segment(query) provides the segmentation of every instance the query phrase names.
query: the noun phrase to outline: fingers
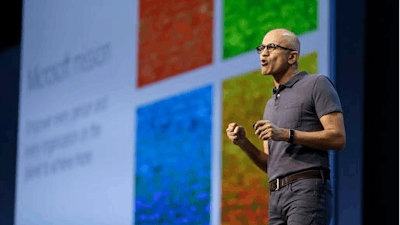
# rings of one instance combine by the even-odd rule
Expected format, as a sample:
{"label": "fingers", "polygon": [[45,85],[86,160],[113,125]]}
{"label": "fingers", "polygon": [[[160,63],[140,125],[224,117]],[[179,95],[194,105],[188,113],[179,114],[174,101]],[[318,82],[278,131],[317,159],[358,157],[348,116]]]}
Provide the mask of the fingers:
{"label": "fingers", "polygon": [[241,126],[239,126],[235,123],[230,123],[228,126],[227,130],[226,128],[227,135],[230,141],[231,141],[235,144],[239,144],[243,140],[245,136],[245,132],[243,127]]}
{"label": "fingers", "polygon": [[235,123],[231,123],[228,125],[228,129],[227,127],[226,132],[233,132],[234,130],[237,126],[237,124]]}
{"label": "fingers", "polygon": [[269,120],[261,120],[257,121],[257,122],[253,124],[254,129],[256,130],[261,126],[262,126],[266,125],[271,124]]}
{"label": "fingers", "polygon": [[267,140],[271,137],[272,133],[272,130],[270,129],[266,129],[268,130],[265,130],[262,132],[261,133],[259,136],[259,139],[263,140]]}
{"label": "fingers", "polygon": [[273,132],[273,128],[274,128],[272,124],[269,120],[259,120],[254,124],[254,128],[256,129],[255,133],[258,137],[259,139],[263,140],[267,140],[271,138]]}
{"label": "fingers", "polygon": [[226,130],[228,138],[232,141],[235,141],[233,140],[237,139],[237,131],[239,126],[235,123],[230,123],[228,126],[228,128]]}
{"label": "fingers", "polygon": [[238,134],[239,128],[241,127],[237,126],[234,128],[234,129],[233,133],[236,134]]}
{"label": "fingers", "polygon": [[269,121],[267,122],[266,123],[262,125],[258,125],[258,126],[255,132],[256,135],[260,135],[263,131],[272,129],[272,125]]}
{"label": "fingers", "polygon": [[240,126],[236,126],[232,133],[232,134],[231,138],[234,144],[237,144],[240,138],[240,134],[239,132],[241,131],[238,131],[242,128]]}

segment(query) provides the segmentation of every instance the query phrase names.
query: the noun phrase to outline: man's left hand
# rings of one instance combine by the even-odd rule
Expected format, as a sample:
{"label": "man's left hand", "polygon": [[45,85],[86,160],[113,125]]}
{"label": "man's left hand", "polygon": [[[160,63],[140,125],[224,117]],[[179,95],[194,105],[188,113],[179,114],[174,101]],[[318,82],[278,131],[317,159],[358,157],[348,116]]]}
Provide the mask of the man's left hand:
{"label": "man's left hand", "polygon": [[270,139],[276,141],[288,141],[289,137],[287,129],[277,127],[268,120],[259,120],[254,124],[255,134],[262,140],[268,140]]}

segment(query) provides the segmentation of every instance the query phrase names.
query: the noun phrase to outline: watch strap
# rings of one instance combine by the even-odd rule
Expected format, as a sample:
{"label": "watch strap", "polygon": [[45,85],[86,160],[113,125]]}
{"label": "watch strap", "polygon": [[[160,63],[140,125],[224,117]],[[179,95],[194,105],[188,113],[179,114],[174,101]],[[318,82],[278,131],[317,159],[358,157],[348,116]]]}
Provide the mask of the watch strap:
{"label": "watch strap", "polygon": [[288,142],[291,143],[293,143],[294,135],[294,130],[290,129],[289,130],[289,138]]}

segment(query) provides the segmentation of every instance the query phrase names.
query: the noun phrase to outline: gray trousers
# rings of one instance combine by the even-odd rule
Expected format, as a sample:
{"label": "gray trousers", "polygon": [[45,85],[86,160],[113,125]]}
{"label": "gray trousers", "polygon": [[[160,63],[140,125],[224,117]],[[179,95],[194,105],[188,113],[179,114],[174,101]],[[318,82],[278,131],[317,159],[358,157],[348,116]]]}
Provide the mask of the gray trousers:
{"label": "gray trousers", "polygon": [[332,200],[333,197],[331,181],[318,178],[310,178],[308,179],[301,179],[278,190],[270,192],[269,209],[269,225],[329,225],[332,215],[332,207],[333,209]]}

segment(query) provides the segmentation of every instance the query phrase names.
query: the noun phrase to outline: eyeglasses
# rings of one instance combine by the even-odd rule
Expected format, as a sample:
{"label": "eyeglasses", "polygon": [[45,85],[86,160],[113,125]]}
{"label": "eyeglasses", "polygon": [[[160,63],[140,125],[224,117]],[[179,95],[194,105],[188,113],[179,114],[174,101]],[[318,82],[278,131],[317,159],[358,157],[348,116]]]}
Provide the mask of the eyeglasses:
{"label": "eyeglasses", "polygon": [[266,45],[268,46],[261,45],[257,47],[256,47],[258,54],[262,54],[260,53],[266,48],[268,52],[272,52],[274,50],[278,47],[283,49],[285,50],[296,51],[296,50],[288,48],[272,43],[270,44]]}

